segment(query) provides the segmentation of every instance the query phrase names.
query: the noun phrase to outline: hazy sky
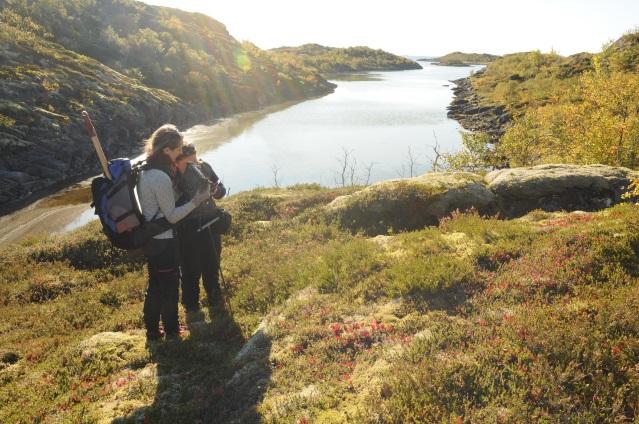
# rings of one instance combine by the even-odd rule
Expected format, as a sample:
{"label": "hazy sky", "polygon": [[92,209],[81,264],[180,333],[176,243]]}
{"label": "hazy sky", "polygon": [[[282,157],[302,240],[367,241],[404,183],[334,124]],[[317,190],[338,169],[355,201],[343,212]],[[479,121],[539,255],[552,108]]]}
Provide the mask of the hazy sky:
{"label": "hazy sky", "polygon": [[298,45],[311,42],[338,47],[364,45],[404,55],[440,55],[456,50],[499,54],[538,49],[545,51],[554,50],[565,55],[583,51],[598,52],[604,43],[616,38],[639,25],[639,0],[530,0],[526,1],[486,0],[450,0],[446,1],[414,0],[322,0],[318,1],[290,0],[228,0],[222,1],[188,0],[146,0],[147,3],[168,6],[207,14],[225,24],[232,36],[239,40],[248,40],[265,49],[274,47]]}

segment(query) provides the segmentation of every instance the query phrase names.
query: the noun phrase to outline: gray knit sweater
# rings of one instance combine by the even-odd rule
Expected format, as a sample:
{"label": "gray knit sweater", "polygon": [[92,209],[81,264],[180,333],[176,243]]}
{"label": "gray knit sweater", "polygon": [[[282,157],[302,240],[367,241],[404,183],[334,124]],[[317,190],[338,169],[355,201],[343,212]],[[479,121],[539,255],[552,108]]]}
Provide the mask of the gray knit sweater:
{"label": "gray knit sweater", "polygon": [[[142,170],[137,188],[137,191],[141,209],[146,220],[150,220],[165,217],[169,222],[173,224],[179,221],[190,213],[197,206],[190,201],[179,207],[175,207],[175,202],[176,194],[170,177],[163,171],[156,169]],[[160,239],[173,238],[173,230],[171,229],[157,235],[153,238]]]}

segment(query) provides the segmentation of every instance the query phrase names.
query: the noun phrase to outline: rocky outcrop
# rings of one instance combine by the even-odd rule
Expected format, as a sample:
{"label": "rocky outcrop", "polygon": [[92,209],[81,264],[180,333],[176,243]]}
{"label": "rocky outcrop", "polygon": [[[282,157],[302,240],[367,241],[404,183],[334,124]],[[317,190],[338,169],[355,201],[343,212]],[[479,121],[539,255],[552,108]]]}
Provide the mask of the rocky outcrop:
{"label": "rocky outcrop", "polygon": [[[109,157],[141,154],[141,141],[159,125],[169,122],[184,127],[203,120],[204,116],[186,102],[164,91],[147,88],[99,63],[66,50],[52,43],[45,44],[45,51],[25,42],[13,42],[5,39],[2,48],[1,70],[5,73],[0,83],[0,153],[0,208],[6,209],[38,193],[98,172],[99,168],[95,153],[83,126],[80,113],[85,108],[92,116],[105,151]],[[20,55],[10,55],[7,51],[18,52]],[[39,65],[44,61],[47,68]]]}
{"label": "rocky outcrop", "polygon": [[626,168],[601,165],[578,166],[565,164],[559,165],[550,164],[526,168],[503,169],[491,172],[484,177],[490,190],[498,197],[502,214],[507,217],[519,216],[535,209],[550,211],[564,210],[571,211],[577,210],[592,211],[608,207],[622,201],[622,196],[631,179],[639,177],[639,173]]}
{"label": "rocky outcrop", "polygon": [[418,177],[381,182],[349,195],[339,197],[325,207],[324,212],[327,218],[352,231],[362,231],[368,235],[386,234],[390,232],[407,231],[437,224],[439,220],[457,210],[476,210],[482,214],[511,218],[523,215],[535,209],[550,211],[599,210],[623,201],[622,196],[631,180],[639,177],[639,173],[628,169],[601,165],[578,166],[574,165],[541,165],[536,167],[508,169],[491,172],[484,177],[470,173],[428,173]]}
{"label": "rocky outcrop", "polygon": [[8,210],[35,195],[99,172],[99,163],[82,123],[81,112],[85,108],[92,116],[105,151],[109,157],[141,154],[141,141],[159,125],[170,122],[183,127],[202,121],[206,117],[190,104],[162,90],[148,88],[96,61],[65,49],[59,45],[4,25],[0,38],[0,149],[0,213]]}
{"label": "rocky outcrop", "polygon": [[355,231],[362,230],[369,235],[385,234],[391,231],[413,230],[430,225],[436,225],[439,220],[455,210],[466,210],[474,208],[485,214],[496,213],[497,198],[485,185],[481,176],[469,173],[428,173],[418,177],[406,179],[399,179],[381,182],[349,195],[338,197],[326,207],[327,215],[344,227]]}
{"label": "rocky outcrop", "polygon": [[496,141],[504,134],[506,125],[511,121],[511,116],[503,106],[483,105],[473,88],[469,77],[460,79],[453,81],[456,85],[453,89],[454,99],[448,107],[448,117],[456,120],[467,130],[487,133]]}

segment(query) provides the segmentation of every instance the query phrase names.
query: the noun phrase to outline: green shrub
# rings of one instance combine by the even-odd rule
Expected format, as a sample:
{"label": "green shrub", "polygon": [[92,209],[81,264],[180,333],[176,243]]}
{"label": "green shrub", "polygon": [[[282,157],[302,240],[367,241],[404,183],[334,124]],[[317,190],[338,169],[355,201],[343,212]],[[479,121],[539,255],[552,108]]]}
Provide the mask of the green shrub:
{"label": "green shrub", "polygon": [[468,260],[455,258],[448,255],[417,257],[399,261],[395,263],[388,269],[387,278],[390,282],[388,290],[391,296],[401,296],[427,298],[445,294],[461,288],[465,284],[471,283],[473,273],[472,263]]}
{"label": "green shrub", "polygon": [[364,239],[355,239],[344,244],[340,243],[332,243],[327,252],[322,258],[317,271],[318,287],[320,292],[331,293],[339,293],[346,294],[356,286],[373,274],[380,271],[383,267],[383,262],[380,261],[379,248],[368,241]]}

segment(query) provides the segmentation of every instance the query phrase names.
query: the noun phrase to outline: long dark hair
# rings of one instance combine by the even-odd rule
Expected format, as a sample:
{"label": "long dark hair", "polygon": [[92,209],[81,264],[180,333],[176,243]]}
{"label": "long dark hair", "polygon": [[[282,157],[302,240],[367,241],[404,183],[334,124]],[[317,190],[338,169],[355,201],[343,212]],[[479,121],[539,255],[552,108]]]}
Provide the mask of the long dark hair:
{"label": "long dark hair", "polygon": [[167,170],[172,168],[172,161],[170,157],[163,152],[163,148],[167,147],[173,150],[183,143],[183,136],[175,126],[171,124],[165,124],[155,130],[151,136],[146,140],[145,145],[146,161],[149,166]]}

